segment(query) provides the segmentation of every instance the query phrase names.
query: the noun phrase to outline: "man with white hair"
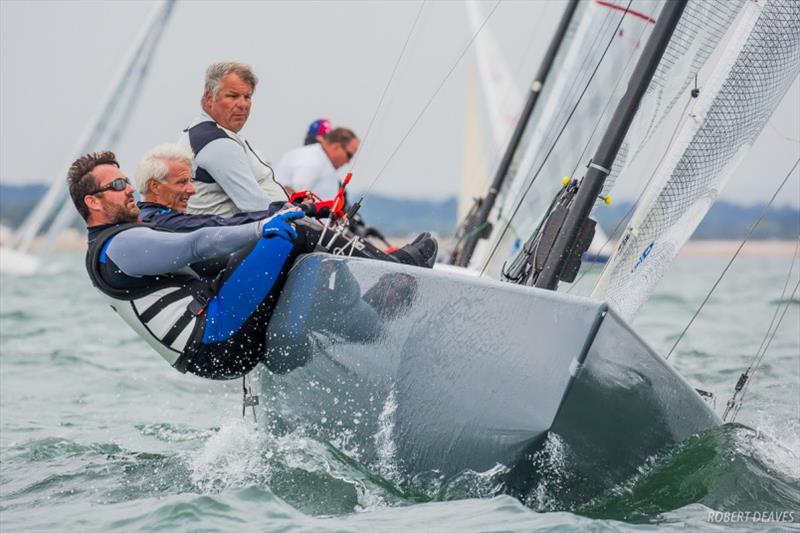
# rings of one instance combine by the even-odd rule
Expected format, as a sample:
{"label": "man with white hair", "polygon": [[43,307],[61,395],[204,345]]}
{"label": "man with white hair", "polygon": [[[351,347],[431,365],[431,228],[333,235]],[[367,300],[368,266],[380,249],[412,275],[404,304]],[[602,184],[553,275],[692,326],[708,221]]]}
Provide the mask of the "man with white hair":
{"label": "man with white hair", "polygon": [[189,203],[188,212],[198,214],[211,214],[227,217],[239,212],[265,210],[271,202],[285,202],[289,199],[286,190],[276,181],[272,167],[263,160],[239,133],[246,123],[251,109],[253,95],[258,79],[249,65],[234,61],[213,63],[207,69],[203,96],[201,100],[202,111],[184,132],[179,142],[192,150],[195,157],[195,168],[196,194]]}
{"label": "man with white hair", "polygon": [[195,184],[192,178],[192,166],[193,156],[190,150],[178,144],[162,144],[150,150],[138,164],[134,177],[134,183],[143,200],[137,204],[140,210],[141,221],[154,224],[157,228],[180,232],[194,230],[202,227],[238,225],[261,220],[274,214],[284,207],[284,202],[273,202],[266,210],[242,212],[226,218],[215,215],[185,215],[190,198],[196,193]]}
{"label": "man with white hair", "polygon": [[285,210],[263,220],[236,226],[199,229],[183,233],[164,231],[139,221],[139,210],[134,201],[133,188],[111,151],[83,155],[71,165],[68,174],[69,191],[76,208],[86,223],[88,242],[86,268],[93,285],[106,297],[114,310],[158,353],[177,370],[212,379],[230,379],[248,373],[264,357],[267,325],[289,269],[301,250],[293,222],[304,217],[300,209]]}
{"label": "man with white hair", "polygon": [[[263,220],[277,213],[286,207],[286,202],[272,202],[266,210],[241,212],[228,217],[209,214],[187,214],[186,208],[195,192],[191,174],[192,154],[182,146],[166,144],[157,146],[148,152],[139,163],[133,179],[144,200],[138,203],[141,221],[149,224],[156,229],[178,232],[190,232],[201,228],[242,225]],[[427,233],[423,233],[413,242],[389,254],[354,236],[352,247],[345,237],[337,236],[329,248],[352,249],[355,256],[425,267],[432,267],[438,250],[436,241]],[[314,251],[324,227],[314,219],[304,217],[294,221],[299,238],[294,242],[297,253],[308,253]]]}

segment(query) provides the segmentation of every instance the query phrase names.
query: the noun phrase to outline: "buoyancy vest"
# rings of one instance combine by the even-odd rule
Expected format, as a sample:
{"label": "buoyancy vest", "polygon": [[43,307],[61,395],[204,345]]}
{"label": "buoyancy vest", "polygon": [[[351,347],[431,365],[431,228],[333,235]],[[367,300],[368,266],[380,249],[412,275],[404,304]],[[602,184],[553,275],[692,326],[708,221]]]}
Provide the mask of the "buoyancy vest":
{"label": "buoyancy vest", "polygon": [[[94,287],[109,300],[110,305],[123,319],[134,330],[171,365],[184,373],[192,352],[202,337],[205,321],[204,311],[207,303],[216,293],[217,283],[196,278],[188,274],[168,273],[156,276],[135,277],[124,274],[105,253],[109,240],[127,229],[144,226],[140,222],[114,225],[100,231],[89,243],[86,258],[86,268]],[[106,277],[113,277],[114,285],[108,282]]]}
{"label": "buoyancy vest", "polygon": [[[223,127],[213,121],[202,121],[183,131],[188,135],[189,144],[195,156],[209,143],[220,138],[228,138],[240,145],[248,162],[251,172],[261,188],[272,202],[288,200],[288,195],[283,187],[276,181],[274,172],[271,166],[262,160],[246,140],[234,132]],[[197,191],[195,200],[199,200],[202,195],[208,199],[203,204],[222,203],[226,201],[231,206],[214,213],[224,216],[229,216],[239,211],[226,193],[211,174],[201,166],[196,166],[194,178]]]}

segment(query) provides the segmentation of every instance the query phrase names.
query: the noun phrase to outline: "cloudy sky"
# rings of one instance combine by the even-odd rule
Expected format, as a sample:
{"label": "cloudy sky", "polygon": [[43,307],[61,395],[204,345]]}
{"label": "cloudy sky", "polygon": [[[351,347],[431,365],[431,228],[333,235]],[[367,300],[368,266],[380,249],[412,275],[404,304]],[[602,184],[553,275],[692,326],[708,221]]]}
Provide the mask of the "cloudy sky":
{"label": "cloudy sky", "polygon": [[[442,198],[456,193],[462,172],[467,81],[476,64],[471,50],[458,61],[472,34],[463,4],[457,1],[426,2],[392,85],[386,86],[422,3],[418,2],[314,1],[224,2],[179,1],[156,54],[137,106],[116,149],[125,169],[131,174],[138,158],[154,144],[174,141],[199,109],[205,66],[216,60],[235,58],[251,63],[261,80],[244,134],[267,159],[276,162],[282,154],[300,144],[309,121],[322,116],[353,129],[363,137],[374,114],[379,111],[355,166],[354,187],[363,190],[379,174],[374,191],[398,196]],[[154,5],[152,1],[0,1],[0,180],[4,183],[46,182],[63,176],[77,142]],[[742,203],[766,201],[800,153],[800,86],[796,82],[724,193],[724,198]],[[520,87],[529,84],[563,8],[562,0],[535,0],[500,2],[488,22]],[[800,205],[800,173],[795,173],[780,202]],[[487,15],[495,6],[494,1],[480,5]],[[412,131],[412,126],[427,103],[431,103]],[[490,148],[487,161],[497,160]],[[386,89],[383,107],[376,107]],[[440,92],[430,99],[445,78]]]}

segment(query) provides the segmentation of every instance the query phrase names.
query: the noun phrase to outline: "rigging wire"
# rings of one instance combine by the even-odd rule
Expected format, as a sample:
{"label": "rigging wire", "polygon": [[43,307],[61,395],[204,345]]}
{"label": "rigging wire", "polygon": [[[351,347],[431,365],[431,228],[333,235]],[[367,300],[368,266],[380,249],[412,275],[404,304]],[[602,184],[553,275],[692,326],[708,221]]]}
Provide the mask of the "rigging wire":
{"label": "rigging wire", "polygon": [[[729,402],[723,417],[723,422],[732,408],[733,412],[730,422],[734,422],[739,413],[753,376],[758,369],[782,322],[792,302],[796,297],[800,283],[800,279],[795,285],[790,297],[783,306],[783,311],[774,328],[771,332],[768,330],[765,339],[766,343],[762,352],[758,355],[754,365],[752,364],[741,376],[733,396]],[[737,402],[735,399],[737,394],[741,389],[741,395]],[[780,306],[776,310],[775,316],[777,316]],[[794,266],[794,258],[793,260],[792,267]]]}
{"label": "rigging wire", "polygon": [[[784,285],[783,289],[781,293],[780,300],[784,299],[787,289],[790,283],[795,261],[800,250],[800,237],[795,246],[795,250],[792,259],[786,281]],[[758,354],[764,347],[770,330],[771,330],[775,321],[777,314],[777,308],[771,322],[767,329],[767,333],[764,338],[756,353]],[[752,367],[752,362],[750,366]]]}
{"label": "rigging wire", "polygon": [[[508,230],[512,231],[515,238],[519,239],[519,233],[512,227],[513,218],[523,202],[533,184],[536,180],[541,171],[541,167],[530,178],[530,183],[527,189],[520,197],[515,208],[512,212],[511,216],[502,216],[502,206],[498,208],[497,222],[502,222],[504,229],[497,241],[497,246],[494,247],[491,253],[487,255],[486,263],[482,267],[483,273],[496,252],[500,242]],[[573,84],[567,91],[566,95],[563,98],[564,103],[559,107],[558,111],[553,114],[556,117],[560,117],[566,113],[568,109],[568,102],[573,98],[573,94],[578,92],[578,84]],[[590,70],[590,56],[585,56],[582,61],[578,72],[584,72]],[[603,35],[599,32],[595,37],[590,47],[593,49],[598,46]],[[604,19],[603,24],[613,17],[613,13],[609,11]],[[567,126],[574,109],[565,120],[563,130]],[[546,163],[552,148],[546,155],[541,165],[543,167]],[[607,108],[613,96],[613,91],[607,100],[605,108]],[[558,141],[560,136],[560,132],[553,142],[553,150]],[[592,130],[592,137],[599,126],[599,122]],[[579,104],[583,94],[578,97],[576,105]],[[580,164],[581,156],[576,164],[576,169]],[[592,78],[590,77],[586,84],[591,84]],[[559,118],[552,121],[557,123],[562,120]],[[544,216],[545,218],[549,212],[549,208]],[[621,77],[617,83],[617,87],[621,81]],[[599,68],[599,62],[595,69]],[[618,25],[614,32],[620,27]],[[542,140],[542,145],[546,142]]]}
{"label": "rigging wire", "polygon": [[[688,109],[696,100],[694,97],[690,96],[680,114],[683,118],[677,122],[674,128],[666,147],[657,162],[646,183],[640,192],[636,200],[617,223],[599,250],[598,254],[603,251],[613,238],[619,231],[621,226],[629,220],[647,190],[654,179],[658,169],[663,163],[667,155],[671,149],[677,138],[678,132],[681,130],[682,126],[689,117],[687,113]],[[574,289],[585,276],[595,270],[596,263],[592,263],[589,268],[584,270],[577,279],[565,292],[569,293]],[[627,164],[626,166],[632,165],[643,151],[639,150]],[[606,261],[600,274],[604,274],[610,263]]]}
{"label": "rigging wire", "polygon": [[744,246],[768,211],[777,196],[789,179],[794,171],[800,163],[800,157],[794,164],[776,190],[768,203],[764,208],[758,218],[751,226],[747,234],[707,294],[702,302],[665,357],[665,359],[669,359],[672,354],[711,296]]}
{"label": "rigging wire", "polygon": [[480,26],[471,37],[459,55],[434,92],[418,114],[409,128],[381,168],[370,183],[365,192],[361,196],[359,203],[369,194],[374,186],[381,177],[383,173],[405,142],[408,137],[415,128],[420,120],[432,103],[447,81],[468,51],[477,36],[485,26],[500,4],[500,0],[497,0],[487,16],[484,19]]}
{"label": "rigging wire", "polygon": [[353,172],[355,173],[356,168],[360,160],[359,156],[367,142],[370,133],[377,116],[383,104],[385,97],[388,92],[389,88],[393,82],[401,61],[404,56],[412,36],[417,26],[424,8],[428,0],[424,0],[421,4],[414,21],[408,33],[400,53],[396,61],[389,79],[385,86],[378,103],[368,125],[367,129],[364,135],[361,148],[357,153],[353,165]]}
{"label": "rigging wire", "polygon": [[[734,421],[740,409],[752,376],[760,365],[763,358],[782,321],[786,311],[781,316],[776,326],[775,325],[781,306],[777,305],[773,316],[755,356],[746,370],[741,375],[735,387],[734,392],[728,401],[722,418],[725,423],[729,414],[733,412],[730,422]],[[800,251],[800,239],[798,239],[784,286],[779,297],[779,302],[783,302],[786,292],[791,280],[795,261]],[[797,285],[792,295],[786,305],[787,309],[797,290]],[[741,391],[741,397],[737,398]]]}
{"label": "rigging wire", "polygon": [[[592,140],[597,132],[604,118],[608,113],[615,93],[624,80],[627,81],[628,77],[624,76],[619,76],[613,90],[606,100],[603,110],[595,124],[589,137],[586,142],[580,155],[577,159],[570,176],[574,176],[577,172],[588,152],[589,146],[593,144]],[[625,66],[622,70],[623,73],[628,71],[631,64],[637,56],[632,53],[629,57]],[[647,28],[646,24],[642,29],[639,35],[639,41],[644,34]]]}
{"label": "rigging wire", "polygon": [[[523,200],[530,191],[533,184],[558,143],[559,140],[569,122],[577,109],[603,61],[604,58],[615,38],[633,0],[629,0],[628,4],[620,19],[599,60],[595,66],[586,84],[580,94],[577,101],[568,115],[564,124],[545,155],[544,158],[535,173],[533,178],[522,194],[520,200],[515,207],[508,219],[513,219],[520,208]],[[509,224],[506,224],[491,251],[488,255],[481,269],[481,275],[484,275],[485,271],[489,264],[490,258],[493,257],[499,247],[500,243],[507,232]]]}

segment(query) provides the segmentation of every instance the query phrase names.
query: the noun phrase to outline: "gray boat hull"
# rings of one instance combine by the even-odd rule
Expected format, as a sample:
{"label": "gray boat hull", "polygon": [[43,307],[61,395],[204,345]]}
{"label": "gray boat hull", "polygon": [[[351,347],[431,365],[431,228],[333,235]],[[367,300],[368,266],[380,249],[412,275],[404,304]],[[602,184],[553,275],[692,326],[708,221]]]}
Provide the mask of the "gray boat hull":
{"label": "gray boat hull", "polygon": [[266,360],[271,372],[263,372],[262,388],[272,429],[302,427],[333,442],[362,462],[407,478],[433,471],[448,478],[466,470],[484,472],[499,464],[505,467],[504,483],[510,492],[523,492],[547,473],[542,455],[558,441],[560,468],[567,468],[580,485],[572,494],[582,498],[621,481],[658,450],[720,422],[698,394],[613,312],[603,302],[473,277],[365,260],[312,253],[293,267],[270,324]]}

